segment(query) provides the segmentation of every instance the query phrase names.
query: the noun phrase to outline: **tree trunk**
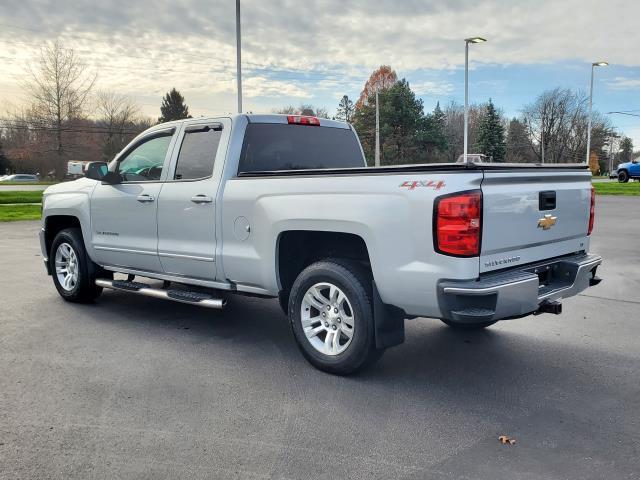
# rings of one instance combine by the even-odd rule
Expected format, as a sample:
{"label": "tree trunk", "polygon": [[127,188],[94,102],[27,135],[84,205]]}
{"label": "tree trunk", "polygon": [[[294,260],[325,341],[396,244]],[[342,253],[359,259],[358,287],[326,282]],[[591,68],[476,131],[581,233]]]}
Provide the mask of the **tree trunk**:
{"label": "tree trunk", "polygon": [[61,121],[59,117],[57,124],[57,129],[56,133],[57,145],[56,153],[57,155],[55,172],[57,180],[63,180],[66,175],[66,168],[64,159],[64,155],[62,141]]}

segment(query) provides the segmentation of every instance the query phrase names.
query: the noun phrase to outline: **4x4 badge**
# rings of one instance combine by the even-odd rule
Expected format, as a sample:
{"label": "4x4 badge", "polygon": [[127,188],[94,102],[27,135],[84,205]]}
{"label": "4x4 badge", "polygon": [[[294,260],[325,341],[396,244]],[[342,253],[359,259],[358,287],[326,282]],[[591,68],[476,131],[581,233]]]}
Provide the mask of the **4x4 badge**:
{"label": "4x4 badge", "polygon": [[538,220],[538,228],[542,228],[544,230],[548,230],[556,224],[557,218],[557,217],[547,214],[542,218]]}
{"label": "4x4 badge", "polygon": [[418,187],[425,187],[432,188],[436,190],[439,190],[445,186],[444,181],[440,180],[437,181],[431,180],[427,181],[405,181],[399,186],[402,187],[410,189],[408,190],[413,190]]}

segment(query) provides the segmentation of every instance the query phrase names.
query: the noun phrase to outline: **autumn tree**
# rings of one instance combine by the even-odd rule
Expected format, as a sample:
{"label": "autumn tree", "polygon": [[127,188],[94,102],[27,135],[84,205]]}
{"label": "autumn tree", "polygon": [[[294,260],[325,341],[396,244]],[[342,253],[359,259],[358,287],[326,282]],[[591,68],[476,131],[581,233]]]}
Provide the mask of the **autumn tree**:
{"label": "autumn tree", "polygon": [[478,152],[490,157],[493,161],[498,162],[504,161],[506,150],[504,128],[500,114],[495,107],[490,98],[478,127],[477,148]]}
{"label": "autumn tree", "polygon": [[358,109],[369,102],[374,97],[376,92],[380,92],[393,86],[398,80],[396,72],[386,65],[382,65],[372,73],[370,77],[365,84],[365,85],[356,104],[355,108]]}
{"label": "autumn tree", "polygon": [[336,116],[336,120],[347,122],[351,123],[354,112],[354,106],[353,101],[349,99],[348,95],[343,95],[338,105]]}
{"label": "autumn tree", "polygon": [[59,41],[43,46],[38,62],[29,68],[25,88],[33,104],[32,110],[39,121],[39,127],[46,130],[54,135],[56,156],[55,169],[57,179],[62,179],[66,173],[65,156],[67,148],[64,135],[65,125],[81,117],[87,104],[88,98],[96,79],[96,75],[88,72],[86,66],[79,58],[73,50],[65,48]]}
{"label": "autumn tree", "polygon": [[162,104],[160,108],[161,112],[161,115],[158,120],[158,123],[163,123],[176,120],[191,118],[188,107],[185,103],[184,98],[174,87],[163,97]]}

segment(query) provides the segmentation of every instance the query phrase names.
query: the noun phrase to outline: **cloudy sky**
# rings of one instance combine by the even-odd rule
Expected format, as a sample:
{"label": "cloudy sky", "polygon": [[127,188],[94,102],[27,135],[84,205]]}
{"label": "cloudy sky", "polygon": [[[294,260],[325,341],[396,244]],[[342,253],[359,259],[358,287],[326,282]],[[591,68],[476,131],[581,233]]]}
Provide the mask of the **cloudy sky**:
{"label": "cloudy sky", "polygon": [[[640,1],[634,0],[321,0],[242,0],[243,58],[245,110],[263,113],[284,105],[306,103],[327,107],[332,114],[343,93],[356,99],[371,71],[381,64],[390,64],[423,99],[427,111],[438,102],[462,101],[464,89],[464,37],[481,35],[489,42],[471,47],[470,100],[482,103],[490,97],[508,115],[515,115],[541,92],[557,86],[588,90],[591,62],[604,59],[612,66],[596,70],[594,107],[600,111],[640,111]],[[0,111],[25,104],[20,82],[26,67],[36,59],[42,43],[56,39],[73,48],[98,76],[98,88],[132,95],[147,115],[158,117],[160,98],[173,85],[184,94],[193,115],[227,114],[235,110],[235,0],[110,0],[106,1],[28,0],[3,0],[0,9]],[[640,117],[611,115],[612,122],[640,147]]]}

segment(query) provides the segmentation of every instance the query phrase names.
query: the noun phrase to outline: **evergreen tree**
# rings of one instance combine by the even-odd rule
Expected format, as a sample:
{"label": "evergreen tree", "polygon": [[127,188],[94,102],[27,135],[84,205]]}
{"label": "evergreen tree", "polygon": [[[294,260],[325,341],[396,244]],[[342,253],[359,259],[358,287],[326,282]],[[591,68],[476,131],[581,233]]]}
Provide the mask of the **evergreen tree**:
{"label": "evergreen tree", "polygon": [[424,120],[424,129],[422,133],[419,137],[422,143],[426,145],[429,153],[432,157],[437,153],[444,153],[448,147],[448,142],[446,134],[446,115],[442,110],[438,102],[432,113],[426,116]]}
{"label": "evergreen tree", "polygon": [[633,152],[633,143],[631,138],[625,136],[620,142],[620,146],[619,159],[620,163],[628,162],[632,160]]}
{"label": "evergreen tree", "polygon": [[477,147],[478,152],[493,158],[494,163],[504,161],[506,150],[504,128],[501,117],[490,98],[484,114],[480,122],[478,129]]}
{"label": "evergreen tree", "polygon": [[190,114],[187,106],[184,102],[184,98],[175,88],[174,88],[163,97],[161,108],[161,115],[157,122],[161,123],[188,118],[192,118]]}
{"label": "evergreen tree", "polygon": [[[407,81],[403,79],[390,87],[379,91],[381,154],[381,164],[393,164],[416,163],[424,161],[426,153],[421,141],[425,128],[425,120],[422,100],[416,98]],[[372,163],[375,153],[375,93],[372,93],[367,101],[357,108],[353,117],[353,124],[359,136],[368,161]]]}
{"label": "evergreen tree", "polygon": [[336,120],[347,122],[351,122],[355,111],[353,101],[352,102],[346,94],[341,99],[339,103],[336,115]]}
{"label": "evergreen tree", "polygon": [[506,140],[506,161],[514,163],[533,161],[531,148],[527,131],[525,124],[516,118],[512,118],[509,122]]}

